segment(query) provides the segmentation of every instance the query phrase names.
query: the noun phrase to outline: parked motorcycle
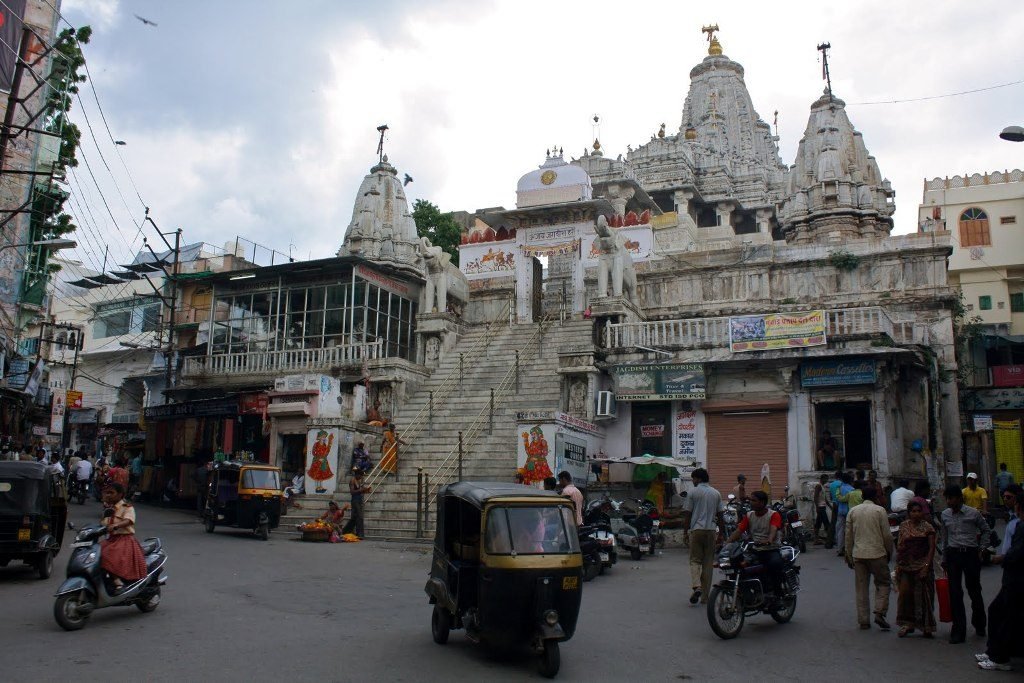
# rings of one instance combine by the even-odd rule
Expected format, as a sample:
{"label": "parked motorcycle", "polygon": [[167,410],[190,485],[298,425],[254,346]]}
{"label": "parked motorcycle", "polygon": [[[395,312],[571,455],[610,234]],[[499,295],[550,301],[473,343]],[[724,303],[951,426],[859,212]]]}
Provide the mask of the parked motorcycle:
{"label": "parked motorcycle", "polygon": [[600,574],[617,562],[617,546],[614,534],[611,527],[611,520],[608,512],[611,508],[611,504],[606,500],[596,500],[588,504],[584,517],[585,524],[594,528],[591,535],[598,543],[601,562]]}
{"label": "parked motorcycle", "polygon": [[611,500],[612,510],[611,525],[618,544],[624,549],[629,551],[631,558],[635,561],[641,559],[644,554],[654,553],[651,538],[652,520],[648,515],[624,511],[623,502]]}
{"label": "parked motorcycle", "polygon": [[748,510],[747,506],[740,502],[734,494],[730,493],[727,497],[727,501],[723,512],[724,536],[726,539],[735,531],[741,518],[745,515]]}
{"label": "parked motorcycle", "polygon": [[593,535],[596,529],[592,526],[584,525],[578,528],[578,539],[583,561],[583,581],[588,582],[597,577],[602,572],[603,568],[600,546],[597,540]]}
{"label": "parked motorcycle", "polygon": [[[771,505],[773,511],[778,511],[783,520],[782,543],[799,548],[800,552],[806,552],[807,533],[804,527],[794,500],[790,507],[784,501],[777,501]],[[785,486],[786,499],[788,499],[789,487]]]}
{"label": "parked motorcycle", "polygon": [[712,587],[707,604],[707,614],[710,625],[715,634],[724,639],[730,639],[738,636],[744,624],[745,618],[762,613],[768,614],[778,623],[785,623],[791,620],[795,613],[800,586],[799,575],[800,568],[794,563],[800,552],[791,546],[784,545],[778,548],[783,560],[784,574],[780,595],[775,595],[767,578],[767,567],[760,562],[753,543],[748,541],[739,541],[726,544],[718,554],[715,566],[723,571],[725,578]]}
{"label": "parked motorcycle", "polygon": [[[55,595],[54,615],[58,624],[67,631],[82,629],[94,610],[108,607],[133,605],[143,612],[153,612],[160,603],[161,589],[168,577],[162,573],[167,558],[159,538],[147,538],[140,543],[145,557],[147,576],[118,590],[114,588],[111,578],[101,568],[101,549],[100,541],[107,533],[107,527],[101,524],[83,527],[78,533],[71,548],[72,553],[67,565],[67,577]],[[69,529],[75,529],[69,522]]]}

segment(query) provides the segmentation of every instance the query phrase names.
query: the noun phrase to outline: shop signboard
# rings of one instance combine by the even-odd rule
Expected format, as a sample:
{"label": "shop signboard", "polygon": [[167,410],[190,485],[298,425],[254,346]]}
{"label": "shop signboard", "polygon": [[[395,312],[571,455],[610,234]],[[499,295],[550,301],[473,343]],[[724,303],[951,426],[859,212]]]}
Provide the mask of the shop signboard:
{"label": "shop signboard", "polygon": [[874,384],[876,380],[876,362],[871,359],[846,359],[840,358],[805,361],[801,365],[800,371],[801,383],[802,387],[841,386],[869,384]]}
{"label": "shop signboard", "polygon": [[734,352],[760,351],[812,347],[826,344],[825,315],[823,310],[809,312],[764,314],[734,317],[729,318],[730,350]]}
{"label": "shop signboard", "polygon": [[16,358],[10,361],[8,376],[7,379],[8,387],[12,389],[21,389],[25,387],[30,373],[30,361],[26,358]]}
{"label": "shop signboard", "polygon": [[64,430],[64,422],[66,399],[66,393],[57,391],[53,394],[53,398],[51,410],[50,425],[49,432],[55,434],[62,434]]}
{"label": "shop signboard", "polygon": [[43,425],[32,425],[32,432],[33,436],[47,436],[47,427]]}
{"label": "shop signboard", "polygon": [[687,400],[706,398],[706,380],[703,363],[666,363],[664,364],[631,364],[617,365],[613,367],[614,392],[616,400],[636,401]]}
{"label": "shop signboard", "polygon": [[675,418],[676,444],[675,453],[677,458],[693,459],[697,457],[696,447],[697,427],[697,415],[696,410],[688,409],[677,409]]}
{"label": "shop signboard", "polygon": [[66,407],[69,409],[79,409],[83,407],[83,392],[74,390],[68,390],[66,393]]}
{"label": "shop signboard", "polygon": [[993,418],[991,414],[984,415],[980,414],[974,414],[973,419],[974,431],[977,432],[991,430],[994,428],[993,422]]}
{"label": "shop signboard", "polygon": [[972,392],[962,392],[961,397],[961,402],[967,410],[976,411],[1007,410],[1024,410],[1024,388],[1001,388],[997,389],[990,389],[976,390]]}
{"label": "shop signboard", "polygon": [[165,405],[145,408],[144,413],[145,420],[170,420],[191,417],[233,417],[238,415],[238,398],[224,398]]}
{"label": "shop signboard", "polygon": [[996,387],[1013,387],[1024,386],[1024,365],[1016,365],[992,366],[992,384]]}
{"label": "shop signboard", "polygon": [[659,438],[664,435],[665,427],[663,424],[646,424],[640,426],[640,429],[642,438]]}
{"label": "shop signboard", "polygon": [[580,488],[586,487],[588,477],[587,444],[585,440],[578,437],[571,436],[565,433],[557,433],[556,439],[555,473],[565,471],[569,472],[575,485]]}

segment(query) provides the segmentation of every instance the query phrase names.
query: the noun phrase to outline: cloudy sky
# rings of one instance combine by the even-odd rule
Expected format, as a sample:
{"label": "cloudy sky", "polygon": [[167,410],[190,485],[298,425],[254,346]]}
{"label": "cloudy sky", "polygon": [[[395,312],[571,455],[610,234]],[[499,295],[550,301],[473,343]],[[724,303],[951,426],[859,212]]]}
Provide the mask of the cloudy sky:
{"label": "cloudy sky", "polygon": [[[74,112],[84,131],[82,154],[93,170],[80,167],[71,178],[77,201],[69,205],[92,234],[77,255],[94,263],[96,244],[107,244],[120,260],[140,243],[141,196],[162,228],[182,227],[185,239],[221,245],[238,235],[300,258],[331,256],[343,238],[359,183],[375,160],[377,124],[390,124],[386,150],[393,164],[416,179],[407,192],[452,211],[513,204],[516,179],[542,162],[546,148],[556,144],[577,157],[592,140],[591,116],[600,114],[603,149],[613,156],[648,140],[662,122],[678,130],[691,67],[707,54],[701,24],[718,22],[725,54],[744,65],[754,105],[765,121],[778,109],[782,159],[792,164],[809,108],[823,88],[816,44],[830,40],[834,92],[847,101],[849,115],[896,191],[896,232],[914,231],[923,178],[1024,166],[1024,144],[1004,143],[996,135],[1007,124],[1024,124],[1024,83],[963,96],[878,106],[858,103],[918,98],[983,88],[1024,79],[1024,4],[1016,0],[721,3],[715,7],[679,2],[402,1],[268,0],[63,0],[62,11],[69,22],[95,29],[85,57],[111,135],[107,133],[90,86],[84,86]],[[95,132],[95,143],[81,114],[86,114]]]}

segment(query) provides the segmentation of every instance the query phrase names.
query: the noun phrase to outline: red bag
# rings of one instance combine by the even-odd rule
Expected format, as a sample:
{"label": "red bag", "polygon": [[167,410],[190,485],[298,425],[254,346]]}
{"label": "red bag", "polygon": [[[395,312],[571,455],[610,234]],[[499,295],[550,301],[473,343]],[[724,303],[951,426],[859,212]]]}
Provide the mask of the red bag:
{"label": "red bag", "polygon": [[948,577],[935,578],[935,587],[939,610],[939,622],[948,623],[952,622],[952,616],[950,599]]}

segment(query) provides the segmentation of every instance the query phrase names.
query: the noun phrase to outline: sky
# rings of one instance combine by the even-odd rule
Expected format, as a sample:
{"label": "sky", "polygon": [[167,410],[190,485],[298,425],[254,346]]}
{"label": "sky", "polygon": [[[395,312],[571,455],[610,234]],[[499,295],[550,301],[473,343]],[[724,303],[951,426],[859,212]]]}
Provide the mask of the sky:
{"label": "sky", "polygon": [[61,13],[74,26],[91,25],[94,37],[84,50],[92,79],[74,104],[73,117],[84,130],[79,166],[70,178],[74,199],[68,204],[85,233],[73,255],[98,268],[105,247],[113,260],[129,258],[144,237],[157,240],[151,225],[142,225],[143,202],[160,229],[182,228],[185,242],[204,241],[220,246],[238,236],[300,259],[333,256],[343,239],[359,184],[376,160],[377,125],[390,125],[384,149],[401,174],[410,174],[409,200],[428,199],[447,211],[514,205],[517,179],[543,162],[545,150],[555,144],[575,158],[593,141],[592,116],[601,116],[600,138],[605,155],[615,156],[650,139],[664,121],[670,133],[679,129],[691,68],[707,54],[702,24],[718,23],[725,54],[741,64],[757,112],[769,123],[777,109],[781,159],[791,165],[812,104],[823,88],[817,43],[829,41],[833,91],[848,103],[847,112],[896,193],[895,233],[914,232],[925,178],[1023,167],[1024,144],[1001,141],[997,133],[1009,124],[1024,125],[1024,83],[973,94],[894,104],[860,103],[930,97],[1024,80],[1024,3],[1015,0],[806,2],[764,3],[603,2],[504,0],[443,1],[237,0],[62,0]]}

